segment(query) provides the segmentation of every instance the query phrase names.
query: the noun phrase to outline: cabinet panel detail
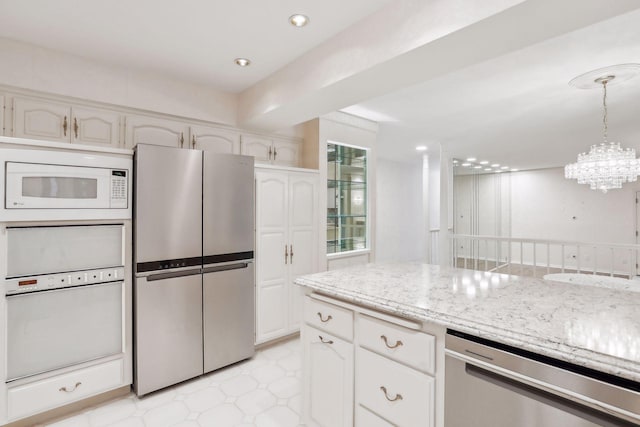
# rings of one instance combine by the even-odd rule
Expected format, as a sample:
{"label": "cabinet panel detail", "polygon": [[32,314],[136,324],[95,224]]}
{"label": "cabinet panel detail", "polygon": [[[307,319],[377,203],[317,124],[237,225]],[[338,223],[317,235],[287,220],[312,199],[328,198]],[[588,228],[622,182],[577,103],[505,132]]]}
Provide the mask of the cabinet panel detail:
{"label": "cabinet panel detail", "polygon": [[132,148],[139,143],[177,147],[188,147],[189,130],[189,126],[185,123],[140,116],[128,116],[126,119],[126,135],[125,140],[127,148]]}
{"label": "cabinet panel detail", "polygon": [[305,418],[314,426],[349,427],[353,425],[353,346],[341,339],[305,325],[303,341],[304,349],[304,373],[307,377],[305,383],[305,399],[304,406]]}
{"label": "cabinet panel detail", "polygon": [[120,115],[113,112],[82,108],[73,108],[72,111],[73,120],[71,133],[72,141],[84,144],[89,144],[115,146],[119,146],[120,119]]}
{"label": "cabinet panel detail", "polygon": [[239,132],[229,130],[210,127],[192,126],[191,131],[190,147],[215,153],[234,154],[240,154],[240,136]]}
{"label": "cabinet panel detail", "polygon": [[16,97],[13,104],[14,116],[13,136],[21,138],[42,139],[59,142],[71,142],[71,108],[67,106],[60,104],[25,98]]}

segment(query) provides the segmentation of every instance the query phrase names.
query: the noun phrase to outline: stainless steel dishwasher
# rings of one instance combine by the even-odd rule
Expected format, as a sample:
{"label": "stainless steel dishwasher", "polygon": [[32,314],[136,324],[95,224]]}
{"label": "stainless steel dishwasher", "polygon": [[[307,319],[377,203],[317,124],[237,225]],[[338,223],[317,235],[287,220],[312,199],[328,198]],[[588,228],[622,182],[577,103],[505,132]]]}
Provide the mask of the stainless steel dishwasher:
{"label": "stainless steel dishwasher", "polygon": [[640,383],[611,375],[456,331],[448,330],[446,338],[445,377],[445,427],[582,427],[605,426],[640,426]]}

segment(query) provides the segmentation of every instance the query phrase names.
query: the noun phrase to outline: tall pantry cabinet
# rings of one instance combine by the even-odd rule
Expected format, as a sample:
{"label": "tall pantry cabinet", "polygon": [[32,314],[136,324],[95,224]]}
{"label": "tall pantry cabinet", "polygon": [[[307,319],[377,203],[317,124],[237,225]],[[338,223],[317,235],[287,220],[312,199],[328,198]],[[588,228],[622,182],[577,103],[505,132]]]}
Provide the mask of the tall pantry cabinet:
{"label": "tall pantry cabinet", "polygon": [[313,172],[257,167],[255,175],[256,183],[256,344],[261,343],[296,332],[300,329],[303,293],[302,289],[293,283],[296,277],[318,271],[318,172]]}

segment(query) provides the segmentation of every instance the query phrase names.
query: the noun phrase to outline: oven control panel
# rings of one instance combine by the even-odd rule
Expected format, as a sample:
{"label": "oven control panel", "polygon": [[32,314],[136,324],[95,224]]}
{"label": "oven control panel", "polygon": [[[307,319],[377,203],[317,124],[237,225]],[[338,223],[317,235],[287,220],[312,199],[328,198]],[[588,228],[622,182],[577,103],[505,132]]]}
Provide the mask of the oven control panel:
{"label": "oven control panel", "polygon": [[50,290],[69,287],[94,284],[106,282],[121,281],[124,279],[124,267],[116,267],[112,268],[87,270],[26,277],[12,278],[5,280],[5,289],[6,295],[18,294],[37,291]]}

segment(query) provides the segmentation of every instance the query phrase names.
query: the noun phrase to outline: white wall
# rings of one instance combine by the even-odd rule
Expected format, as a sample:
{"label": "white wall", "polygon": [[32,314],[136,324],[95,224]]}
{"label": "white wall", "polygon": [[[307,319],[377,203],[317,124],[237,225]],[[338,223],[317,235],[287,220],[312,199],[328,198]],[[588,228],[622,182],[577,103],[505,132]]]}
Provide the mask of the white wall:
{"label": "white wall", "polygon": [[610,190],[607,194],[589,189],[588,185],[580,185],[574,180],[565,179],[563,168],[538,170],[512,173],[511,189],[512,206],[511,210],[512,232],[513,237],[523,237],[607,243],[635,243],[635,192],[640,190],[640,183],[625,184],[620,190]]}
{"label": "white wall", "polygon": [[7,39],[0,38],[0,84],[119,105],[236,126],[238,98],[236,94],[224,92],[155,73],[112,66],[65,53]]}
{"label": "white wall", "polygon": [[[631,183],[618,190],[612,190],[605,194],[564,178],[564,168],[553,168],[512,173],[459,176],[455,177],[456,223],[455,233],[460,234],[489,235],[527,239],[537,239],[589,243],[636,244],[636,192],[640,190],[640,183]],[[602,248],[596,252],[590,246],[580,246],[580,269],[591,269],[595,264],[599,270],[608,272],[612,265],[617,272],[628,272],[636,256],[627,250],[615,250],[612,263],[610,250]],[[550,246],[548,255],[546,245],[537,245],[535,255],[536,264],[546,266],[548,257],[551,266],[577,268],[578,248],[572,245],[565,246],[563,255],[560,245]],[[505,260],[509,249],[506,243],[502,245],[499,253],[496,246],[480,244],[472,248],[469,241],[457,241],[458,255],[469,255],[471,251],[481,258],[500,259]],[[525,243],[521,256],[519,243],[511,246],[512,262],[530,264],[534,261],[533,245]]]}
{"label": "white wall", "polygon": [[425,256],[423,238],[424,223],[422,178],[423,168],[421,158],[412,163],[407,163],[378,158],[377,165],[377,203],[376,242],[377,246],[376,255],[376,262],[404,261],[423,261]]}

